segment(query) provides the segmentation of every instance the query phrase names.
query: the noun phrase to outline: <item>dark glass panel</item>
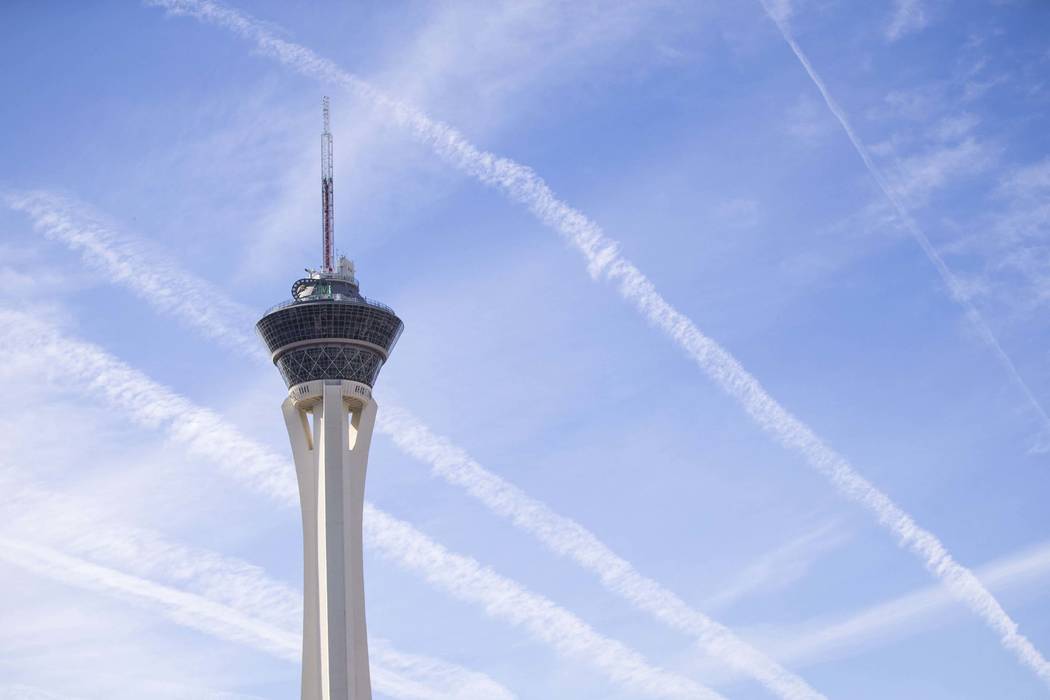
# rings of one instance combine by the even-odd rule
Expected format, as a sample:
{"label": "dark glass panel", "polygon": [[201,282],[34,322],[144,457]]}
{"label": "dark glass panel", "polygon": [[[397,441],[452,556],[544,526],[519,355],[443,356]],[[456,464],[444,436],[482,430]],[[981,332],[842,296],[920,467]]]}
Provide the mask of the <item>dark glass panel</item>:
{"label": "dark glass panel", "polygon": [[383,308],[362,304],[334,302],[311,303],[307,302],[280,308],[263,317],[256,326],[271,352],[292,343],[316,338],[342,338],[360,340],[380,346],[390,352],[397,340],[403,327],[402,322],[391,312]]}
{"label": "dark glass panel", "polygon": [[361,382],[372,387],[384,361],[378,353],[365,349],[344,345],[322,345],[297,348],[284,353],[278,360],[276,364],[288,387],[308,381],[323,379],[342,379]]}

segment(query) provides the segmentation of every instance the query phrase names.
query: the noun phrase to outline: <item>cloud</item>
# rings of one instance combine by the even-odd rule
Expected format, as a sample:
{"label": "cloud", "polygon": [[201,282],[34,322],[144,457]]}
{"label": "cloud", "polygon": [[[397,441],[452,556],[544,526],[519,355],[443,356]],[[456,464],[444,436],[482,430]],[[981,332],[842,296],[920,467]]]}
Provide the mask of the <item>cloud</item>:
{"label": "cloud", "polygon": [[367,540],[375,544],[383,556],[415,572],[453,596],[483,606],[487,614],[526,630],[531,637],[545,642],[563,656],[585,661],[615,682],[637,694],[687,698],[718,698],[722,696],[685,677],[650,667],[640,655],[622,644],[598,634],[569,612],[469,558],[454,554],[404,523],[397,521],[366,503],[365,527]]}
{"label": "cloud", "polygon": [[[192,276],[174,274],[167,267],[169,258],[147,243],[121,235],[111,223],[103,220],[101,215],[78,202],[49,191],[5,192],[3,198],[9,207],[27,214],[36,228],[49,238],[60,241],[81,254],[87,265],[104,272],[109,280],[131,288],[156,309],[183,318],[192,317],[194,324],[213,340],[247,354],[262,353],[257,339],[247,331],[251,326],[251,315],[246,315],[243,307],[221,300],[208,300],[207,285]],[[228,318],[244,318],[244,331],[237,333],[229,333]]]}
{"label": "cloud", "polygon": [[[1018,630],[1016,624],[969,570],[957,563],[933,534],[925,530],[815,435],[809,428],[779,405],[742,366],[662,298],[642,272],[619,254],[617,245],[583,214],[561,201],[534,171],[511,160],[479,150],[449,125],[434,121],[418,109],[387,96],[304,47],[279,39],[257,22],[231,9],[211,2],[159,2],[170,10],[222,25],[252,41],[265,53],[309,76],[343,85],[386,111],[446,161],[487,184],[496,186],[562,235],[583,254],[590,274],[617,282],[621,296],[684,349],[715,382],[740,403],[755,421],[786,447],[797,450],[845,496],[861,504],[906,547],[914,554],[1000,636],[1000,642],[1038,675],[1050,684],[1050,665]],[[780,29],[852,139],[867,166],[892,201],[892,195],[838,108],[781,22]],[[1049,419],[972,305],[967,316],[981,331],[1039,413],[1045,425],[1050,425]],[[947,282],[954,279],[928,240],[900,205],[898,211]]]}
{"label": "cloud", "polygon": [[788,111],[784,119],[783,129],[794,138],[807,144],[812,144],[829,131],[829,122],[824,111],[816,101],[806,96],[800,96]]}
{"label": "cloud", "polygon": [[[861,505],[919,559],[1000,636],[1001,644],[1049,684],[1050,664],[1018,630],[1016,624],[967,568],[957,563],[938,539],[918,524],[795,416],[786,411],[737,360],[664,299],[652,283],[635,265],[620,255],[616,242],[606,236],[597,224],[559,198],[535,171],[511,160],[479,149],[450,125],[434,120],[418,108],[394,99],[303,46],[278,38],[266,26],[232,9],[206,0],[160,0],[153,2],[176,14],[183,14],[227,28],[255,44],[260,51],[307,76],[341,86],[373,104],[448,163],[486,184],[496,187],[558,233],[582,254],[591,276],[614,281],[621,296],[696,361],[699,367],[749,414],[756,423],[787,448],[797,451],[845,496]],[[896,199],[842,112],[788,31],[782,10],[765,2],[766,10],[842,125],[872,175],[916,239],[974,325],[1036,411],[1044,428],[1050,426],[1050,420],[979,313],[960,293],[950,270],[911,216]]]}
{"label": "cloud", "polygon": [[998,304],[1005,314],[1028,321],[1032,315],[1042,313],[1050,303],[1050,239],[1047,234],[1050,229],[1050,158],[1009,169],[1003,175],[986,208],[986,212],[977,219],[969,233],[953,246],[953,253],[963,259],[972,258],[975,268],[968,280],[972,294],[985,302]]}
{"label": "cloud", "polygon": [[909,34],[920,31],[930,23],[929,10],[924,0],[895,0],[892,19],[886,29],[885,36],[888,41],[894,42]]}
{"label": "cloud", "polygon": [[[779,405],[745,369],[728,353],[661,297],[649,279],[618,252],[618,247],[599,226],[561,200],[532,169],[477,148],[449,125],[433,120],[419,109],[390,97],[303,46],[277,38],[267,28],[248,17],[216,3],[169,0],[156,2],[172,12],[219,24],[254,42],[261,51],[308,76],[344,86],[388,113],[446,161],[483,182],[499,188],[564,237],[584,256],[589,273],[596,278],[604,276],[618,284],[620,294],[654,325],[669,335],[720,387],[739,402],[755,421],[786,447],[798,451],[845,496],[865,507],[937,576],[999,635],[1001,643],[1050,685],[1050,665],[1018,630],[1014,622],[969,570],[957,563],[933,534],[925,530],[828,446],[809,428]],[[843,124],[869,169],[893,202],[892,195],[849,125],[780,19],[780,31],[823,93],[826,102]],[[1048,417],[972,304],[967,314],[1039,413],[1044,426],[1050,426]],[[947,283],[954,277],[912,218],[898,205],[899,212]],[[781,16],[767,6],[773,19]]]}
{"label": "cloud", "polygon": [[60,695],[49,692],[39,688],[19,684],[15,685],[0,686],[0,700],[79,700],[78,698],[68,695]]}
{"label": "cloud", "polygon": [[[15,470],[0,471],[5,517],[2,535],[28,550],[46,552],[41,566],[29,566],[33,571],[79,586],[103,590],[131,600],[146,600],[153,608],[170,600],[180,601],[189,621],[161,605],[160,610],[173,621],[233,642],[244,644],[291,662],[299,662],[303,593],[267,576],[261,568],[239,560],[166,540],[156,533],[112,520],[104,511],[71,495],[47,491],[16,475]],[[436,659],[398,651],[384,638],[370,638],[370,650],[375,672],[383,678],[384,692],[407,698],[425,697],[482,700],[509,700],[514,694],[484,674]],[[143,584],[131,591],[126,584],[130,576],[156,583],[159,588]],[[61,565],[76,558],[99,569]],[[187,595],[161,596],[164,586]],[[91,572],[106,574],[103,586]],[[244,625],[247,619],[260,626]],[[232,625],[230,630],[221,629],[222,624]]]}
{"label": "cloud", "polygon": [[[848,615],[832,619],[813,620],[791,628],[775,631],[755,631],[758,636],[765,636],[780,658],[804,665],[837,659],[957,619],[952,614],[957,608],[957,602],[943,586],[929,586]],[[1025,586],[1038,590],[1050,576],[1050,543],[1043,544],[1002,558],[980,568],[976,574],[990,588],[1002,593]]]}
{"label": "cloud", "polygon": [[[929,571],[937,577],[999,636],[1000,643],[1050,686],[1050,664],[1025,636],[1019,634],[1017,624],[970,570],[957,563],[937,537],[921,527],[886,495],[860,475],[847,460],[829,447],[809,428],[782,407],[725,351],[704,337],[697,350],[716,357],[697,356],[700,362],[719,372],[717,377],[730,393],[736,396],[758,422],[778,438],[781,443],[802,453],[813,467],[829,478],[839,491],[871,512],[880,524],[923,561]],[[843,110],[832,97],[793,37],[787,25],[770,13],[782,36],[822,95],[830,111],[836,116],[860,157],[901,220],[916,239],[986,344],[992,349],[1039,416],[1044,430],[1050,427],[1050,419],[972,302],[963,295],[956,279],[932,244],[888,185],[850,124]],[[687,335],[700,334],[688,327],[684,331]]]}
{"label": "cloud", "polygon": [[[621,295],[646,307],[661,306],[679,316],[655,291],[650,282],[630,263],[620,257],[617,243],[606,236],[598,225],[560,199],[531,168],[477,148],[452,126],[433,119],[416,107],[388,96],[366,82],[303,46],[278,38],[268,27],[248,16],[210,0],[150,0],[150,4],[164,7],[172,14],[189,16],[222,26],[255,43],[260,51],[307,76],[344,87],[389,115],[393,122],[405,128],[447,162],[485,184],[497,187],[513,200],[524,206],[539,220],[559,233],[585,257],[590,274],[596,279],[604,273],[609,279],[631,278],[631,283],[621,287]],[[820,91],[828,107],[840,122],[872,176],[938,272],[951,294],[964,308],[968,319],[1022,392],[1040,420],[1042,430],[1050,432],[1050,417],[1043,408],[979,312],[963,295],[965,291],[914,219],[897,199],[851,127],[843,111],[832,98],[787,28],[782,7],[763,0],[763,6]],[[645,299],[631,299],[627,289],[639,290],[646,287]]]}
{"label": "cloud", "polygon": [[[234,643],[250,646],[289,662],[299,662],[299,637],[296,633],[270,625],[225,605],[107,567],[98,565],[51,548],[0,536],[0,559],[43,576],[69,584],[117,596],[126,601],[158,611],[173,622]],[[377,663],[373,669],[373,678],[377,689],[396,698],[428,700],[443,697],[432,689],[391,672]]]}
{"label": "cloud", "polygon": [[[589,85],[621,79],[619,72],[599,69],[611,58],[620,61],[629,56],[633,70],[643,70],[648,60],[658,60],[650,43],[654,25],[662,21],[665,27],[683,27],[680,8],[662,3],[626,0],[614,4],[552,0],[500,1],[485,3],[437,3],[420,7],[422,16],[404,24],[395,41],[370,49],[380,57],[371,72],[373,85],[391,87],[406,99],[469,125],[472,134],[487,133],[506,127],[506,115],[520,112],[514,105],[548,92],[586,72]],[[413,208],[424,206],[450,184],[431,175],[439,169],[427,155],[389,127],[387,114],[368,109],[367,103],[340,101],[334,114],[337,196],[342,230],[353,229],[356,250],[365,251],[372,243],[372,219],[382,219],[388,228]],[[282,191],[270,200],[246,244],[239,277],[253,275],[255,270],[286,263],[288,251],[301,243],[303,226],[316,226],[315,157],[289,158],[278,180]],[[317,116],[311,110],[308,128],[312,133]],[[338,115],[350,113],[353,118],[340,120]]]}
{"label": "cloud", "polygon": [[407,453],[431,465],[435,473],[450,483],[462,487],[491,511],[510,520],[518,527],[532,534],[551,550],[598,576],[603,586],[672,628],[697,638],[699,647],[721,661],[757,679],[773,692],[784,698],[817,698],[824,697],[799,678],[733,634],[730,630],[689,605],[666,587],[638,572],[632,564],[615,553],[593,533],[575,521],[558,514],[481,465],[460,448],[432,432],[414,416],[403,409],[387,407],[380,415],[377,427]]}
{"label": "cloud", "polygon": [[[914,154],[898,160],[896,170],[888,177],[888,184],[895,197],[907,207],[913,208],[925,205],[933,192],[940,189],[950,180],[973,175],[984,171],[995,162],[996,150],[969,137],[959,143],[939,146],[922,153]],[[958,124],[949,124],[944,128],[951,129],[957,128]]]}
{"label": "cloud", "polygon": [[[217,413],[198,406],[93,345],[68,337],[31,315],[0,309],[0,335],[18,349],[26,362],[36,363],[40,378],[78,387],[82,393],[101,399],[142,426],[162,431],[196,456],[222,468],[229,477],[289,508],[298,504],[293,465],[241,433]],[[636,693],[661,697],[721,698],[718,694],[693,681],[649,664],[642,656],[622,643],[601,635],[569,611],[467,557],[452,553],[413,527],[366,503],[365,516],[366,544],[385,557],[458,598],[481,606],[488,615],[525,629],[533,639],[545,643],[566,658],[589,665],[610,680]]]}
{"label": "cloud", "polygon": [[740,228],[754,228],[761,220],[761,205],[756,199],[745,197],[733,197],[724,200],[714,206],[714,212],[721,224],[729,229]]}
{"label": "cloud", "polygon": [[794,13],[794,8],[791,0],[768,0],[766,7],[767,12],[778,21],[786,21],[790,19]]}
{"label": "cloud", "polygon": [[[827,478],[843,496],[861,505],[905,547],[909,549],[999,636],[1001,644],[1016,655],[1018,659],[1050,685],[1050,665],[973,574],[955,561],[937,537],[921,527],[890,498],[859,474],[846,459],[826,445],[810,428],[781,406],[737,360],[657,293],[654,284],[632,263],[620,255],[617,244],[594,222],[559,198],[533,169],[478,148],[450,125],[436,121],[419,109],[387,95],[305,47],[276,37],[268,27],[230,8],[204,0],[158,0],[152,3],[166,8],[173,14],[182,14],[222,26],[253,43],[261,52],[309,77],[341,86],[374,105],[453,167],[500,190],[562,236],[583,255],[588,271],[595,279],[604,277],[617,284],[619,295],[686,352],[715,383],[740,404],[755,422],[785,447],[799,452],[810,466]],[[967,316],[1038,414],[1043,430],[1050,428],[1049,418],[982,317],[956,286],[954,276],[914,220],[896,199],[845,117],[789,32],[780,11],[766,2],[764,7],[844,128],[870,172],[967,314]]]}
{"label": "cloud", "polygon": [[735,577],[724,584],[719,592],[705,600],[704,607],[714,609],[731,605],[740,599],[756,592],[781,589],[802,578],[808,571],[816,557],[844,543],[848,537],[833,523],[827,523],[817,528],[794,538],[773,550],[764,554],[746,567]]}
{"label": "cloud", "polygon": [[[689,605],[667,588],[643,575],[582,525],[557,513],[483,467],[456,446],[434,433],[408,410],[387,404],[379,414],[377,428],[404,452],[432,466],[437,475],[462,488],[496,514],[510,519],[514,524],[537,537],[548,548],[596,574],[605,587],[666,624],[699,639],[701,649],[744,671],[784,698],[794,700],[823,697],[802,680],[735,636],[730,630]],[[222,337],[237,340],[229,346],[238,349],[248,341],[239,337],[249,312],[217,291],[208,290],[205,283],[166,260],[158,266],[156,283],[189,290],[192,297],[201,300],[200,304],[160,308],[210,337],[216,328]],[[220,439],[234,451],[245,450],[270,483],[269,492],[279,494],[295,493],[290,471],[284,472],[283,461],[256,452],[253,445],[203,429],[208,437],[191,443],[205,445]],[[101,258],[134,268],[145,265],[146,260],[135,256],[134,239],[126,239],[118,250],[111,253],[100,243]],[[40,192],[33,216],[43,221],[54,221],[48,205],[52,203],[62,212],[82,208]],[[158,387],[158,406],[173,406],[162,414],[193,414],[196,410]],[[742,217],[757,216],[757,203],[742,199],[729,202],[730,216]],[[79,240],[76,218],[63,218],[64,241]],[[126,370],[112,371],[123,377],[118,386],[130,381],[140,384],[150,381],[141,375],[127,375]],[[217,417],[206,412],[192,422],[196,425],[215,424]],[[114,235],[104,230],[99,233],[99,241],[110,241]],[[135,293],[144,294],[144,289],[129,284]],[[222,310],[233,310],[230,316],[223,316]]]}

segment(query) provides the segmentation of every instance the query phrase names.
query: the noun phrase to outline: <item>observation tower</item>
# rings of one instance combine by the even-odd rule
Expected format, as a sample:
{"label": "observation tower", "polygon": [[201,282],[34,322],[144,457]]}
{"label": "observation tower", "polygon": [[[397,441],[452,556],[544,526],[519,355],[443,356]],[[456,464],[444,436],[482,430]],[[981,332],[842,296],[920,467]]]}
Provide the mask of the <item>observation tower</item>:
{"label": "observation tower", "polygon": [[371,692],[365,616],[362,545],[362,522],[366,468],[377,408],[370,392],[404,325],[391,308],[362,296],[352,262],[343,256],[333,265],[334,226],[332,140],[329,125],[328,97],[323,98],[322,170],[323,265],[292,285],[292,298],[268,310],[256,326],[289,390],[282,407],[294,458],[302,511],[304,543],[304,610],[302,664],[302,700],[371,700]]}

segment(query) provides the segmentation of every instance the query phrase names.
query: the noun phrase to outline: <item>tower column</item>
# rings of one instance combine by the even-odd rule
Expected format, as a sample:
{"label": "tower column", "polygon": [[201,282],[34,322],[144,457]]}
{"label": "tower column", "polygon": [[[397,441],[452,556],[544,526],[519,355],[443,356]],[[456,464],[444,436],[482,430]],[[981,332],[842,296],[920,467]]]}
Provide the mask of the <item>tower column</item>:
{"label": "tower column", "polygon": [[362,534],[364,491],[368,455],[377,408],[367,385],[345,380],[317,380],[293,387],[282,407],[295,461],[303,518],[304,552],[304,614],[302,700],[371,700],[364,597]]}

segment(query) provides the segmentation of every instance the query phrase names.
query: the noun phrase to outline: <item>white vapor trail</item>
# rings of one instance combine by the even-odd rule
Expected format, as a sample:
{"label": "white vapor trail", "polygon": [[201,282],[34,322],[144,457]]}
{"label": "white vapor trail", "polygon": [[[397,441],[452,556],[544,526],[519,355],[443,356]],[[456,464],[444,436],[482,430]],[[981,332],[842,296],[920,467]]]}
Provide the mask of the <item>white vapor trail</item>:
{"label": "white vapor trail", "polygon": [[[128,286],[156,309],[182,317],[192,314],[196,325],[210,338],[236,350],[250,354],[262,352],[259,342],[248,333],[229,334],[227,318],[243,314],[244,310],[236,303],[212,297],[205,286],[175,270],[162,253],[141,240],[122,236],[98,214],[75,200],[46,192],[31,191],[27,192],[4,192],[3,198],[9,207],[26,213],[45,236],[62,242],[81,255],[89,265],[104,272],[112,281]],[[136,264],[140,261],[149,261],[146,265]],[[244,326],[250,327],[250,316]]]}
{"label": "white vapor trail", "polygon": [[[259,567],[212,552],[170,542],[155,533],[112,521],[106,513],[67,495],[47,491],[16,476],[14,471],[0,469],[0,499],[5,515],[0,536],[36,551],[55,551],[63,556],[83,558],[89,563],[131,577],[147,578],[158,586],[178,585],[186,597],[178,599],[215,604],[200,615],[200,606],[193,608],[198,631],[216,632],[200,620],[210,620],[207,610],[233,611],[241,617],[226,616],[218,622],[232,624],[232,633],[218,635],[231,641],[245,642],[288,661],[299,661],[303,593],[269,577]],[[440,660],[397,651],[386,639],[370,638],[372,662],[384,679],[383,692],[406,698],[437,698],[463,700],[513,700],[514,694],[488,676]],[[240,622],[246,619],[255,620],[266,632],[265,637],[231,638],[244,629]],[[44,572],[66,581],[83,584],[85,579],[75,575],[79,570],[44,568]]]}
{"label": "white vapor trail", "polygon": [[867,148],[858,136],[841,105],[832,97],[826,85],[796,41],[787,21],[787,13],[775,11],[766,0],[760,0],[767,14],[777,27],[780,33],[821,95],[828,109],[839,123],[872,178],[893,209],[898,219],[915,240],[936,271],[954,301],[962,307],[966,317],[981,339],[994,354],[1012,381],[1020,390],[1042,424],[1042,433],[1033,450],[1041,452],[1050,451],[1050,416],[1030,388],[961,283],[876,165]]}
{"label": "white vapor trail", "polygon": [[[34,363],[34,368],[43,378],[98,395],[139,423],[166,432],[171,439],[226,470],[231,477],[291,508],[298,504],[293,466],[240,432],[212,410],[201,408],[93,345],[63,335],[55,328],[24,312],[0,309],[0,337],[23,358],[11,358]],[[452,553],[406,523],[366,503],[366,542],[383,556],[457,597],[481,606],[487,614],[525,629],[533,638],[552,647],[559,655],[588,665],[634,693],[655,697],[718,699],[722,696],[694,681],[649,664],[641,655],[617,641],[601,635],[577,616],[469,558]]]}
{"label": "white vapor trail", "polygon": [[[952,615],[954,600],[939,586],[931,585],[871,606],[846,616],[821,620],[788,630],[779,647],[780,654],[802,664],[842,657],[862,647],[929,628],[937,623],[956,619]],[[979,568],[976,573],[985,584],[1001,593],[1025,586],[1035,591],[1047,591],[1047,580],[1050,576],[1050,541],[998,559]]]}
{"label": "white vapor trail", "polygon": [[[113,595],[130,602],[162,611],[165,616],[177,624],[235,643],[253,647],[289,662],[299,662],[300,640],[297,634],[254,618],[235,609],[195,594],[189,593],[82,559],[49,547],[0,536],[0,560],[63,583]],[[384,693],[408,700],[439,700],[449,696],[438,693],[432,688],[392,672],[377,663],[373,668],[376,687]]]}
{"label": "white vapor trail", "polygon": [[210,0],[149,0],[150,4],[167,8],[172,14],[183,14],[222,26],[251,41],[263,52],[306,76],[340,85],[371,101],[456,168],[503,192],[561,235],[582,254],[592,277],[604,276],[616,283],[621,296],[638,310],[648,322],[668,335],[716,384],[741,405],[754,421],[782,445],[800,453],[812,467],[827,478],[843,495],[865,507],[904,546],[918,556],[925,566],[998,635],[1003,645],[1050,686],[1050,664],[1017,629],[1017,625],[971,571],[956,562],[935,535],[922,528],[890,498],[859,474],[846,459],[825,444],[808,426],[781,406],[730,353],[706,335],[687,317],[667,302],[638,268],[619,253],[618,245],[603,232],[599,225],[557,197],[553,191],[530,167],[479,149],[449,125],[433,119],[419,109],[392,98],[305,47],[278,38],[260,22]]}
{"label": "white vapor trail", "polygon": [[483,467],[460,448],[434,433],[405,409],[386,407],[378,417],[377,428],[405,452],[431,465],[435,473],[450,483],[461,487],[495,513],[510,520],[518,527],[532,534],[550,549],[597,575],[603,586],[672,628],[697,638],[702,649],[738,671],[753,676],[783,698],[798,699],[824,697],[799,678],[732,633],[729,629],[692,607],[660,583],[639,573],[631,563],[617,554],[593,533],[574,520],[558,514],[514,485]]}
{"label": "white vapor trail", "polygon": [[[738,671],[752,676],[785,700],[818,700],[824,697],[801,679],[715,621],[690,606],[661,584],[644,576],[579,523],[558,514],[483,467],[445,439],[436,435],[405,409],[387,404],[379,414],[377,426],[404,452],[432,466],[434,472],[452,484],[460,486],[494,512],[537,537],[545,546],[596,574],[605,587],[676,630],[697,638],[703,651]],[[123,238],[111,230],[98,230],[94,214],[84,227],[78,225],[80,213],[90,211],[85,205],[46,191],[8,193],[8,204],[29,214],[35,226],[47,236],[69,244],[87,239],[104,260],[134,269],[150,262],[133,254],[138,247],[133,239]],[[206,283],[170,262],[165,262],[155,279],[159,285],[166,285],[172,275],[171,286],[192,289],[194,298],[216,299],[229,316],[209,312],[198,317],[196,306],[174,306],[161,309],[208,334],[214,322],[222,335],[244,344],[251,312],[217,291],[209,290]],[[121,241],[115,251],[109,248],[110,241]]]}
{"label": "white vapor trail", "polygon": [[639,692],[686,698],[717,698],[721,696],[688,679],[661,671],[655,674],[642,657],[619,642],[605,638],[583,625],[573,614],[467,557],[454,554],[408,525],[366,504],[365,531],[369,542],[374,543],[385,556],[395,555],[398,564],[415,571],[432,584],[442,588],[455,597],[482,605],[488,614],[525,629],[535,638],[540,639],[565,656],[588,659],[611,679]]}

